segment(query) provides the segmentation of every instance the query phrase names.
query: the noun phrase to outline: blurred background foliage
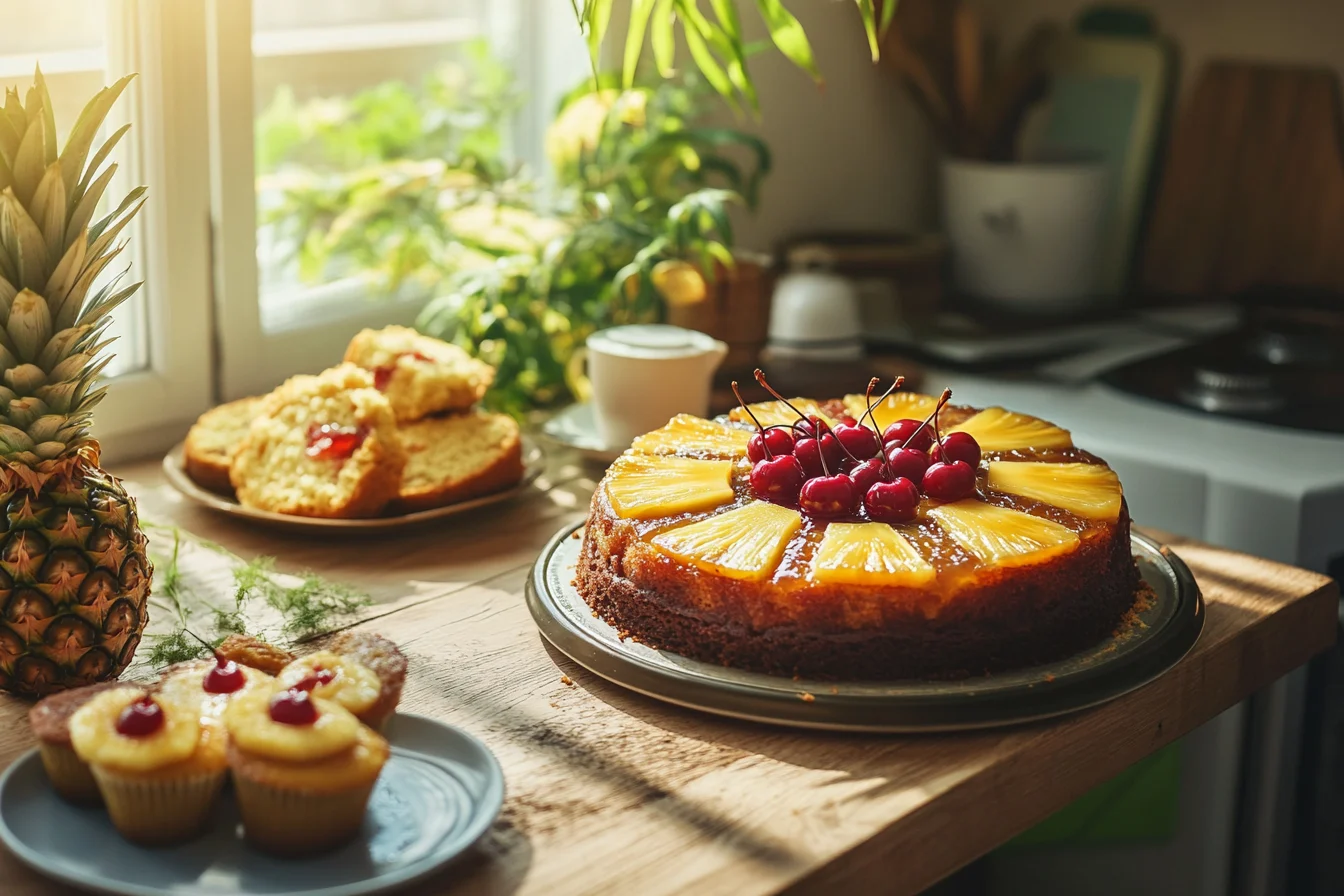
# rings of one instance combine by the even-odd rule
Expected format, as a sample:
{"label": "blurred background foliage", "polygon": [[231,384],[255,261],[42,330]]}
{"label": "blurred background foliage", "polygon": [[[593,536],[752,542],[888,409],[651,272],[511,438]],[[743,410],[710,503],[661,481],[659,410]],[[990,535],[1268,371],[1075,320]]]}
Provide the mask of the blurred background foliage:
{"label": "blurred background foliage", "polygon": [[414,290],[428,300],[416,324],[423,332],[457,343],[499,368],[488,405],[518,415],[585,397],[575,352],[594,329],[621,323],[657,321],[671,302],[701,299],[717,265],[732,265],[731,205],[754,206],[771,161],[768,149],[758,138],[733,128],[702,125],[703,116],[720,98],[695,72],[626,86],[618,72],[586,79],[563,99],[544,140],[550,175],[525,171],[509,159],[507,125],[522,101],[509,71],[479,42],[460,63],[446,65],[417,86],[390,82],[348,97],[312,99],[302,103],[281,92],[259,118],[256,132],[261,226],[273,227],[304,282],[361,276],[374,297]]}

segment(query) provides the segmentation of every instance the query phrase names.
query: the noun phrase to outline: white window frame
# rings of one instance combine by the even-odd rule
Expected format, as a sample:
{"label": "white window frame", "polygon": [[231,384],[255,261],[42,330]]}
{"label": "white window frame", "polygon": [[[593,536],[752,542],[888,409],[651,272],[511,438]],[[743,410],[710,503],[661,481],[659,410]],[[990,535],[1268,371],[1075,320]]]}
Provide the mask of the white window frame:
{"label": "white window frame", "polygon": [[[309,288],[279,328],[268,332],[263,325],[256,257],[256,216],[253,85],[253,26],[250,0],[207,0],[209,115],[212,153],[210,174],[214,217],[213,248],[220,397],[227,400],[263,393],[294,372],[315,372],[339,362],[344,345],[359,328],[412,323],[429,297],[419,293],[369,298],[369,285],[356,278]],[[549,13],[540,21],[519,15],[526,28],[517,56],[518,82],[528,92],[537,85],[538,54],[533,51],[552,20]],[[529,105],[528,120],[514,123],[525,138],[538,134],[536,116],[548,121],[554,104],[550,96],[537,92],[538,102]],[[487,27],[493,39],[499,39],[511,16],[500,16]],[[524,9],[555,6],[551,1],[519,0]],[[574,44],[583,47],[576,31]]]}
{"label": "white window frame", "polygon": [[148,183],[147,202],[134,227],[131,246],[142,262],[137,273],[143,276],[147,367],[110,378],[108,394],[94,414],[94,433],[104,447],[104,459],[115,461],[161,449],[181,437],[189,423],[212,402],[211,286],[209,248],[209,182],[204,162],[209,152],[206,112],[201,101],[205,88],[203,8],[198,3],[151,0],[109,0],[108,22],[120,31],[108,35],[109,69],[140,72],[125,96],[133,126],[127,138],[135,181]]}

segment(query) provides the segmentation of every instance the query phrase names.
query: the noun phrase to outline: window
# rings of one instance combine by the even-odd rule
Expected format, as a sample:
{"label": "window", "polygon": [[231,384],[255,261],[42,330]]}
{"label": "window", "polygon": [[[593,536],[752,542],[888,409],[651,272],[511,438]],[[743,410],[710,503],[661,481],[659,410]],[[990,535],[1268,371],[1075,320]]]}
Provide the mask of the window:
{"label": "window", "polygon": [[543,0],[0,0],[0,7],[25,27],[0,34],[0,86],[26,88],[39,62],[53,96],[58,128],[68,130],[91,95],[129,71],[138,73],[108,118],[107,133],[129,120],[135,125],[113,154],[118,170],[105,201],[117,200],[138,183],[149,185],[148,200],[131,233],[127,276],[147,282],[139,295],[115,313],[116,359],[106,372],[112,386],[97,416],[96,431],[110,454],[122,456],[168,446],[210,402],[263,392],[294,372],[316,371],[339,360],[344,344],[359,327],[412,322],[428,296],[424,285],[406,280],[393,288],[368,272],[366,260],[303,251],[301,223],[324,235],[344,208],[308,210],[309,218],[291,214],[304,180],[328,183],[409,176],[442,153],[435,134],[445,115],[458,115],[457,126],[489,110],[473,107],[474,82],[461,80],[478,59],[495,60],[510,69],[521,100],[499,111],[495,132],[511,156],[540,169],[543,128],[559,97],[586,71],[586,55],[568,6]]}

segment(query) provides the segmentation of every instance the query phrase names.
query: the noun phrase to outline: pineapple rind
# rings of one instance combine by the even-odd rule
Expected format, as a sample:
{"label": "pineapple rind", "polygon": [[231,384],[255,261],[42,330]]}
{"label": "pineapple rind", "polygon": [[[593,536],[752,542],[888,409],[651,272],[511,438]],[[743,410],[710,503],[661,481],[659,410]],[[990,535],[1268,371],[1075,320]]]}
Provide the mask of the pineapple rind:
{"label": "pineapple rind", "polygon": [[730,481],[733,464],[731,460],[705,460],[666,456],[642,455],[627,452],[613,464],[606,478],[607,494],[613,509],[619,517],[631,519],[650,519],[682,513],[708,510],[733,501],[735,497]]}
{"label": "pineapple rind", "polygon": [[[937,404],[937,398],[924,394],[908,392],[895,392],[881,402],[873,406],[873,415],[879,434],[895,421],[908,418],[922,420],[932,412]],[[864,395],[851,394],[844,397],[843,403],[847,413],[867,425],[870,423],[864,416],[866,412],[866,399]]]}
{"label": "pineapple rind", "polygon": [[946,430],[946,432],[967,432],[975,438],[983,451],[1006,451],[1031,448],[1038,449],[1059,449],[1073,447],[1070,432],[1038,418],[1012,412],[1000,407],[989,407],[961,423]]}
{"label": "pineapple rind", "polygon": [[[762,426],[783,425],[791,425],[799,420],[798,416],[786,403],[776,400],[748,404],[751,411]],[[836,422],[822,411],[820,404],[816,400],[805,398],[790,398],[789,403],[805,416],[818,416],[829,425]],[[740,406],[729,412],[729,418],[736,422],[752,423],[752,419]]]}
{"label": "pineapple rind", "polygon": [[1068,511],[1082,518],[1096,520],[1113,520],[1118,518],[1122,504],[1122,489],[1117,475],[1108,467],[1099,464],[1026,462],[991,462],[988,466],[987,486],[995,490],[1041,501]]}
{"label": "pineapple rind", "polygon": [[634,453],[656,455],[687,453],[709,454],[728,457],[745,456],[748,442],[752,434],[750,431],[739,429],[687,414],[679,414],[671,419],[667,425],[637,437],[630,448]]}
{"label": "pineapple rind", "polygon": [[935,569],[909,541],[885,523],[865,522],[861,523],[829,523],[812,563],[812,578],[819,583],[864,586],[922,586],[935,578]]}
{"label": "pineapple rind", "polygon": [[1051,557],[1071,552],[1079,546],[1079,536],[1073,531],[1057,523],[1016,510],[991,505],[975,499],[967,499],[930,508],[928,513],[948,535],[983,563],[1004,567],[1035,564]]}
{"label": "pineapple rind", "polygon": [[716,516],[666,531],[654,537],[651,542],[663,552],[675,559],[712,573],[739,580],[762,581],[770,577],[778,567],[789,542],[802,525],[802,518],[797,511],[762,501],[758,501]]}

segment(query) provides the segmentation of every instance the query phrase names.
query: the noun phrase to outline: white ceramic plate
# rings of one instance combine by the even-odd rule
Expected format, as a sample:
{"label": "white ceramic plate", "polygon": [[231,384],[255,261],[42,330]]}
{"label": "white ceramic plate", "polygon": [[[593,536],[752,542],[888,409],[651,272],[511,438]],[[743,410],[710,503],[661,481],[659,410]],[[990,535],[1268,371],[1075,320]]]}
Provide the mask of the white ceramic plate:
{"label": "white ceramic plate", "polygon": [[572,405],[559,411],[543,424],[542,431],[545,436],[561,445],[576,449],[592,460],[610,463],[630,445],[616,446],[607,445],[598,433],[591,403],[581,403]]}
{"label": "white ceramic plate", "polygon": [[236,806],[227,788],[220,798],[213,824],[202,837],[177,847],[145,849],[120,838],[102,809],[78,808],[61,800],[50,787],[35,749],[16,760],[0,779],[0,840],[24,863],[48,876],[95,892],[139,896],[346,896],[385,892],[429,875],[463,853],[487,831],[502,807],[504,776],[491,752],[471,735],[430,718],[397,713],[386,729],[393,751],[379,778],[359,838],[338,850],[307,859],[272,858],[247,846],[241,836]]}
{"label": "white ceramic plate", "polygon": [[529,488],[545,468],[545,455],[541,448],[526,438],[522,439],[524,474],[518,484],[508,489],[442,507],[405,514],[361,519],[332,519],[303,517],[260,510],[243,506],[231,495],[223,495],[201,487],[187,475],[183,458],[184,445],[180,442],[164,456],[163,467],[166,479],[180,493],[199,504],[229,515],[275,528],[304,532],[325,532],[340,531],[356,533],[413,527],[511,499]]}

